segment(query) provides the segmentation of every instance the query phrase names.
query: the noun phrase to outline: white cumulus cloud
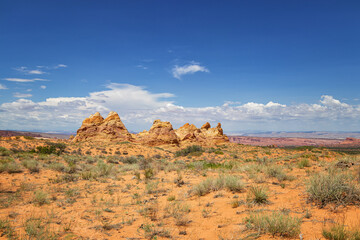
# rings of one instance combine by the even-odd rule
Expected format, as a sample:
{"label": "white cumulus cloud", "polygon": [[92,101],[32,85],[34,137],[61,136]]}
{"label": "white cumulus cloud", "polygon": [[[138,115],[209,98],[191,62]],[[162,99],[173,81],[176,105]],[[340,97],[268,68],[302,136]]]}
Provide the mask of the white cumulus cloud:
{"label": "white cumulus cloud", "polygon": [[172,69],[172,73],[174,78],[181,79],[182,76],[185,75],[189,74],[193,74],[197,72],[209,72],[209,71],[206,67],[202,66],[195,62],[191,62],[193,63],[187,65],[181,66],[175,65]]}
{"label": "white cumulus cloud", "polygon": [[199,128],[203,123],[208,121],[213,124],[219,122],[223,123],[224,131],[234,131],[250,129],[255,130],[264,130],[264,129],[293,131],[302,130],[349,130],[353,131],[360,128],[360,105],[351,105],[340,101],[331,96],[323,95],[317,102],[309,104],[305,103],[287,105],[270,101],[266,103],[249,102],[245,103],[233,102],[226,102],[222,105],[202,107],[185,107],[174,103],[171,98],[176,97],[170,93],[152,93],[143,87],[127,84],[112,83],[107,85],[105,90],[93,92],[83,97],[65,97],[49,98],[38,102],[23,98],[30,96],[16,95],[20,98],[16,101],[3,103],[0,106],[0,128],[52,130],[63,130],[74,131],[80,126],[83,119],[98,111],[105,117],[111,111],[117,111],[129,130],[141,131],[149,128],[155,119],[160,119],[164,121],[170,121],[176,128],[187,122],[196,124]]}
{"label": "white cumulus cloud", "polygon": [[0,85],[0,90],[6,90],[7,88],[5,85],[1,84]]}
{"label": "white cumulus cloud", "polygon": [[41,85],[40,87],[41,89],[45,89],[48,88],[44,85]]}

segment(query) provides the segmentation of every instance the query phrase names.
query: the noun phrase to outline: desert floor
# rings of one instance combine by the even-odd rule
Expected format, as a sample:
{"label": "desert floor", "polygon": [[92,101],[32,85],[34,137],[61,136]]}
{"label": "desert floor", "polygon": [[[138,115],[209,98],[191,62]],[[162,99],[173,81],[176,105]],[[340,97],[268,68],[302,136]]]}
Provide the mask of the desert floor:
{"label": "desert floor", "polygon": [[360,239],[360,189],[360,179],[359,156],[342,152],[335,152],[325,148],[303,147],[286,149],[282,148],[258,147],[231,143],[215,146],[171,146],[149,147],[127,142],[99,143],[73,143],[62,140],[46,140],[17,137],[15,138],[0,138],[0,239],[285,239]]}

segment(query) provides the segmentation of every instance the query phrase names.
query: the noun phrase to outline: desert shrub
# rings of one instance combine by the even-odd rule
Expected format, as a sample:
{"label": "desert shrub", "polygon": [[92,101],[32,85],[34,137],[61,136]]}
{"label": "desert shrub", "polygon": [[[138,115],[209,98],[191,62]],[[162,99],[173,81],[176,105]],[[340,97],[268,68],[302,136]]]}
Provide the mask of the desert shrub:
{"label": "desert shrub", "polygon": [[23,172],[23,171],[20,165],[15,162],[14,160],[10,159],[10,161],[8,161],[4,162],[4,161],[0,163],[0,173],[2,172],[15,173],[19,173]]}
{"label": "desert shrub", "polygon": [[116,172],[113,164],[106,164],[103,160],[99,160],[96,167],[96,171],[99,177],[105,177],[110,176],[110,175],[115,173]]}
{"label": "desert shrub", "polygon": [[215,179],[211,178],[208,178],[193,187],[192,190],[193,193],[198,196],[203,196],[211,192],[212,191],[217,191],[225,188],[231,191],[239,192],[243,190],[245,186],[245,184],[244,184],[239,176],[227,175],[221,175]]}
{"label": "desert shrub", "polygon": [[80,174],[81,178],[85,180],[95,180],[98,176],[96,172],[89,170],[85,171],[82,171]]}
{"label": "desert shrub", "polygon": [[225,177],[224,175],[224,187],[231,191],[238,192],[242,191],[243,190],[245,186],[243,182],[242,181],[239,176],[230,175],[226,175]]}
{"label": "desert shrub", "polygon": [[251,213],[250,216],[246,218],[247,226],[248,228],[257,230],[261,233],[268,233],[273,235],[273,236],[277,235],[283,237],[296,237],[300,233],[301,219],[294,217],[292,217],[282,212],[274,212],[270,214],[268,213]]}
{"label": "desert shrub", "polygon": [[32,217],[28,219],[27,219],[24,224],[24,229],[29,239],[48,240],[54,240],[59,238],[59,237],[55,232],[51,231],[48,222],[43,219],[39,218]]}
{"label": "desert shrub", "polygon": [[16,235],[15,232],[15,228],[12,226],[11,225],[9,221],[7,220],[1,220],[0,218],[0,226],[1,236],[5,236],[9,239],[16,239],[15,236]]}
{"label": "desert shrub", "polygon": [[190,155],[195,156],[200,156],[204,151],[204,150],[201,146],[197,145],[193,145],[191,146],[186,147],[188,148],[182,149],[180,150],[175,152],[175,156],[177,157],[182,156],[186,156]]}
{"label": "desert shrub", "polygon": [[65,165],[62,163],[58,162],[54,162],[50,164],[49,163],[48,168],[53,170],[56,171],[60,172],[64,172],[65,168]]}
{"label": "desert shrub", "polygon": [[213,161],[201,160],[199,161],[192,162],[186,165],[189,169],[203,170],[208,169],[229,169],[229,170],[233,169],[236,164],[236,163],[232,161],[228,162],[221,163]]}
{"label": "desert shrub", "polygon": [[323,227],[322,234],[325,239],[332,240],[360,240],[360,230],[349,230],[342,224],[337,224],[328,228],[324,228]]}
{"label": "desert shrub", "polygon": [[268,203],[268,193],[266,189],[262,186],[258,185],[259,186],[251,186],[248,191],[247,197],[247,201],[248,203],[259,204],[264,204]]}
{"label": "desert shrub", "polygon": [[10,156],[11,152],[11,151],[6,148],[2,147],[0,147],[0,156]]}
{"label": "desert shrub", "polygon": [[196,195],[199,196],[203,196],[211,192],[213,188],[213,184],[214,180],[211,178],[209,178],[196,185],[192,188],[192,192]]}
{"label": "desert shrub", "polygon": [[34,140],[35,138],[31,136],[24,136],[25,139],[30,140]]}
{"label": "desert shrub", "polygon": [[144,173],[145,179],[151,179],[154,175],[154,170],[152,168],[148,168],[144,170]]}
{"label": "desert shrub", "polygon": [[297,164],[299,168],[303,169],[305,167],[310,167],[311,165],[310,166],[310,161],[307,159],[301,159]]}
{"label": "desert shrub", "polygon": [[322,206],[326,205],[327,203],[346,204],[354,203],[360,201],[360,190],[358,185],[353,182],[351,176],[343,173],[333,171],[328,173],[319,173],[312,176],[307,183],[307,191],[309,195],[310,200],[319,204]]}
{"label": "desert shrub", "polygon": [[171,202],[170,204],[166,206],[165,211],[169,216],[173,217],[177,226],[185,226],[189,222],[188,215],[187,215],[190,211],[189,206],[180,202],[178,202],[174,201],[176,202]]}
{"label": "desert shrub", "polygon": [[119,163],[121,160],[121,158],[117,156],[108,156],[106,160],[108,164],[109,163],[114,164],[119,164]]}
{"label": "desert shrub", "polygon": [[33,203],[37,204],[41,206],[41,205],[48,204],[49,202],[48,194],[47,193],[40,190],[39,190],[35,192],[34,195],[33,199]]}
{"label": "desert shrub", "polygon": [[120,158],[120,161],[125,164],[134,164],[139,162],[139,158],[141,157],[132,156],[128,156],[130,157],[124,157]]}
{"label": "desert shrub", "polygon": [[157,192],[158,190],[158,186],[159,182],[153,181],[152,182],[148,182],[145,187],[145,190],[147,194],[153,194]]}
{"label": "desert shrub", "polygon": [[292,180],[292,178],[285,173],[282,167],[277,165],[272,165],[274,166],[268,166],[266,169],[266,173],[269,177],[273,177],[277,179],[277,180],[281,182],[281,181],[288,180]]}
{"label": "desert shrub", "polygon": [[31,160],[26,160],[22,162],[22,164],[25,168],[30,169],[28,170],[32,173],[39,172],[40,170],[40,166],[39,162],[33,159]]}

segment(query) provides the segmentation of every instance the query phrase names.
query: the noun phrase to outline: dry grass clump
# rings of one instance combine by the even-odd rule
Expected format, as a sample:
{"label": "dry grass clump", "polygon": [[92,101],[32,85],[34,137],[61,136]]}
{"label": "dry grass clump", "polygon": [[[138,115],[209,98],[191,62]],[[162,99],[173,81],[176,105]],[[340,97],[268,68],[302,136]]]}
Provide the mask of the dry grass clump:
{"label": "dry grass clump", "polygon": [[245,188],[245,185],[241,179],[241,177],[232,175],[222,175],[215,179],[211,178],[208,178],[202,182],[197,185],[193,187],[192,191],[195,195],[202,196],[206,195],[212,191],[217,191],[223,189],[228,189],[229,191],[240,192]]}
{"label": "dry grass clump", "polygon": [[354,230],[350,230],[345,227],[345,225],[341,224],[336,224],[332,226],[327,228],[325,228],[323,229],[322,234],[325,239],[332,240],[360,240],[360,230],[356,229]]}
{"label": "dry grass clump", "polygon": [[175,225],[180,226],[186,226],[189,221],[188,214],[190,211],[190,209],[188,205],[177,201],[172,202],[166,206],[165,211],[169,217],[170,216],[173,217],[175,221]]}
{"label": "dry grass clump", "polygon": [[272,177],[276,178],[279,182],[287,180],[292,180],[294,179],[290,176],[289,176],[284,172],[283,167],[282,167],[278,165],[274,165],[272,166],[268,166],[265,170],[266,174],[270,177]]}
{"label": "dry grass clump", "polygon": [[319,205],[324,206],[329,203],[343,204],[345,205],[353,203],[360,201],[360,190],[358,185],[353,181],[351,176],[346,174],[337,172],[332,170],[328,173],[318,173],[313,175],[309,180],[307,184],[307,191],[309,195],[309,199],[314,202],[318,203]]}
{"label": "dry grass clump", "polygon": [[8,158],[6,159],[0,159],[0,173],[4,172],[13,173],[19,173],[23,172],[23,170],[19,164],[15,162],[12,158]]}
{"label": "dry grass clump", "polygon": [[48,204],[50,202],[48,196],[49,195],[45,192],[40,190],[38,192],[37,190],[34,194],[33,202],[36,204],[41,205],[39,206],[46,204]]}
{"label": "dry grass clump", "polygon": [[22,163],[22,164],[25,168],[30,169],[28,170],[32,173],[36,173],[40,172],[40,166],[39,162],[33,159],[29,160],[24,160]]}
{"label": "dry grass clump", "polygon": [[249,217],[246,218],[247,226],[250,229],[254,229],[261,233],[268,233],[274,236],[277,235],[283,237],[296,237],[300,232],[301,220],[298,218],[290,216],[282,212],[274,212],[270,214],[268,213],[251,213]]}

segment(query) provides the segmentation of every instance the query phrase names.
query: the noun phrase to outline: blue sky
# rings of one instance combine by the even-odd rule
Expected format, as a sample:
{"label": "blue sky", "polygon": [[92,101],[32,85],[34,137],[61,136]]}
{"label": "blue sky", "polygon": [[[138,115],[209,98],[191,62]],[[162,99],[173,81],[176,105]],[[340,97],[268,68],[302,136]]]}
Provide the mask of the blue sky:
{"label": "blue sky", "polygon": [[110,110],[117,111],[128,128],[133,131],[141,131],[150,127],[153,120],[158,118],[172,123],[177,128],[186,122],[195,123],[198,127],[206,121],[222,123],[226,132],[249,130],[284,131],[358,131],[360,126],[360,80],[360,2],[356,1],[188,1],[96,1],[92,0],[74,1],[31,1],[5,0],[0,2],[0,129],[55,131],[75,131],[80,125],[83,118],[99,110],[105,117]]}

